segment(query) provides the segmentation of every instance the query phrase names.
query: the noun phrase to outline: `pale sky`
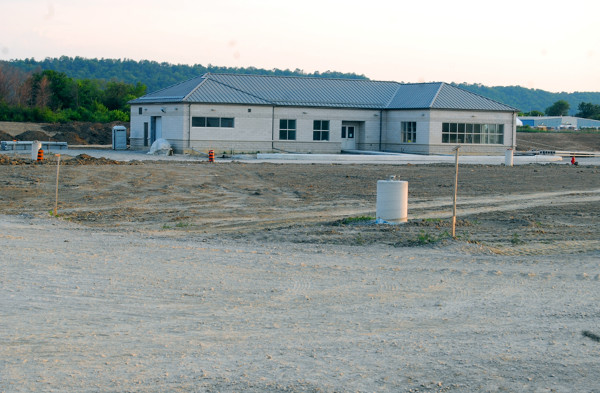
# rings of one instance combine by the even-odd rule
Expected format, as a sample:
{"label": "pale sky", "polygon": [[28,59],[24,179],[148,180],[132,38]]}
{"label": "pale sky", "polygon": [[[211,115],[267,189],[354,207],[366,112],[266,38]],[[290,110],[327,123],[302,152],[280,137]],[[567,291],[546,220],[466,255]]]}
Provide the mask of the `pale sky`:
{"label": "pale sky", "polygon": [[148,60],[178,64],[193,64],[274,69],[301,69],[307,72],[328,70],[361,74],[375,80],[406,82],[426,82],[433,81],[479,83],[490,86],[516,85],[550,91],[600,91],[600,0],[495,0],[415,0],[411,1],[255,0],[0,0],[0,60],[69,56],[73,57]]}

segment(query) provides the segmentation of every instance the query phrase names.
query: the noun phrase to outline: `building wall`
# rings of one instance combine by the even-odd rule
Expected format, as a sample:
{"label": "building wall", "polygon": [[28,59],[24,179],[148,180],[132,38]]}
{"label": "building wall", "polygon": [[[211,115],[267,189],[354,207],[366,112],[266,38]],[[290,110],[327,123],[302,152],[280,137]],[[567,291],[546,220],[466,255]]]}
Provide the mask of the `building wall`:
{"label": "building wall", "polygon": [[[143,146],[144,121],[150,123],[151,116],[162,116],[163,137],[169,141],[177,154],[187,147],[200,151],[214,150],[218,153],[225,152],[256,152],[279,151],[325,153],[339,153],[341,149],[341,132],[342,122],[349,121],[360,123],[356,135],[357,149],[379,149],[380,112],[372,110],[280,107],[243,105],[179,104],[177,105],[142,105],[142,115],[139,115],[139,106],[132,106],[130,146],[134,149],[150,148]],[[209,117],[234,118],[234,128],[216,127],[192,127],[191,117]],[[296,140],[279,140],[279,119],[296,119]],[[329,134],[329,141],[313,141],[313,120],[328,120],[330,125]]]}
{"label": "building wall", "polygon": [[[162,138],[168,140],[173,146],[180,146],[182,142],[182,132],[185,127],[185,104],[152,104],[150,105],[132,105],[131,110],[130,135],[130,143],[131,149],[137,150],[144,149],[150,149],[150,141],[148,141],[148,146],[144,146],[144,123],[148,123],[148,133],[150,138],[151,118],[154,116],[161,118]],[[138,114],[140,106],[142,109],[142,115]]]}
{"label": "building wall", "polygon": [[[430,129],[429,124],[430,114],[430,110],[397,110],[384,112],[384,125],[382,151],[415,153],[428,154],[428,146],[430,138]],[[416,138],[415,142],[403,143],[402,140],[401,126],[402,122],[416,122]]]}
{"label": "building wall", "polygon": [[[198,151],[216,150],[217,154],[235,152],[269,152],[273,151],[327,153],[341,153],[341,129],[343,121],[359,123],[356,132],[356,150],[375,150],[427,154],[450,154],[457,144],[442,142],[442,122],[492,124],[504,124],[504,141],[503,145],[463,144],[460,152],[476,154],[503,154],[506,149],[515,146],[516,118],[513,112],[482,112],[443,110],[398,110],[384,111],[365,109],[308,108],[241,105],[185,104],[141,105],[143,114],[139,115],[139,105],[132,105],[130,144],[132,149],[150,149],[144,146],[144,122],[150,123],[152,116],[160,116],[162,120],[162,137],[170,142],[176,153],[181,153],[186,148],[192,148]],[[234,128],[214,127],[192,127],[191,117],[217,117],[234,118]],[[279,119],[296,119],[296,140],[279,140]],[[313,141],[313,120],[330,120],[329,141]],[[403,121],[413,121],[417,123],[416,143],[401,143],[401,125]]]}

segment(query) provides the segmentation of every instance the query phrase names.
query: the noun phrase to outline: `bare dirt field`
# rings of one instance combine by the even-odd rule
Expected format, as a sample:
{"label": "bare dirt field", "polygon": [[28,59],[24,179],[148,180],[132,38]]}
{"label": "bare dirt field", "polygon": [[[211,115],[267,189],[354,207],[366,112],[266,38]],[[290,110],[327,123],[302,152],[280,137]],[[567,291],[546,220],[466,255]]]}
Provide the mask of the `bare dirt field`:
{"label": "bare dirt field", "polygon": [[[453,165],[277,164],[178,162],[115,162],[82,156],[65,161],[60,170],[58,217],[53,216],[57,165],[50,159],[42,165],[0,156],[0,347],[0,392],[59,391],[105,392],[220,391],[287,392],[464,391],[598,391],[600,332],[600,168],[596,166],[544,165],[501,166],[465,165],[460,166],[457,240],[449,237],[454,174]],[[376,181],[391,175],[409,182],[409,223],[394,226],[374,224]]]}

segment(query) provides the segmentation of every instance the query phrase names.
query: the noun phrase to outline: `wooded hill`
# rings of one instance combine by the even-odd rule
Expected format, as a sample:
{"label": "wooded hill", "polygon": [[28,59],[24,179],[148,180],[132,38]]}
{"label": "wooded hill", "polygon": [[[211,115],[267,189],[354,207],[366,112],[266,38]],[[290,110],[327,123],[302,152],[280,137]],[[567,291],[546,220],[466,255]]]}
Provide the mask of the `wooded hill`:
{"label": "wooded hill", "polygon": [[[64,56],[59,58],[49,58],[39,61],[33,59],[13,60],[6,62],[1,62],[27,72],[39,72],[45,70],[51,70],[64,73],[71,78],[78,80],[93,80],[118,81],[133,85],[142,84],[147,87],[147,92],[152,92],[171,85],[203,74],[207,72],[291,76],[305,76],[362,79],[369,79],[365,76],[352,73],[343,73],[332,71],[306,73],[301,69],[289,70],[229,67],[222,67],[211,65],[204,66],[199,64],[189,65],[162,63],[145,60],[141,61],[113,59],[89,59],[78,57],[73,58]],[[600,92],[594,92],[554,93],[537,89],[530,89],[518,86],[498,86],[492,87],[479,84],[451,83],[456,86],[514,107],[523,112],[539,111],[543,112],[554,103],[559,100],[563,100],[570,104],[569,114],[573,115],[577,112],[579,104],[583,102],[600,105]]]}

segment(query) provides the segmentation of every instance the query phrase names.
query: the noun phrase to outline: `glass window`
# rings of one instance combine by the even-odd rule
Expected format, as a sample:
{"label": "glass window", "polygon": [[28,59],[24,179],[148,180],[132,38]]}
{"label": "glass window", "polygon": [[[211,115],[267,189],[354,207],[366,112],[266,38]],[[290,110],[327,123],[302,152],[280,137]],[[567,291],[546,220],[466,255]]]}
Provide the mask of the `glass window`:
{"label": "glass window", "polygon": [[442,143],[478,144],[503,144],[504,138],[504,124],[478,124],[456,123],[442,123]]}
{"label": "glass window", "polygon": [[296,140],[296,119],[280,119],[280,123],[279,140]]}
{"label": "glass window", "polygon": [[206,127],[206,118],[204,117],[192,117],[192,127]]}
{"label": "glass window", "polygon": [[234,128],[234,119],[232,118],[221,118],[221,127],[230,128]]}
{"label": "glass window", "polygon": [[313,140],[316,141],[328,141],[329,139],[329,120],[314,120],[313,125]]}
{"label": "glass window", "polygon": [[216,117],[207,117],[206,122],[206,126],[209,127],[220,127],[220,118]]}
{"label": "glass window", "polygon": [[401,122],[401,139],[402,143],[415,143],[416,141],[416,122]]}

